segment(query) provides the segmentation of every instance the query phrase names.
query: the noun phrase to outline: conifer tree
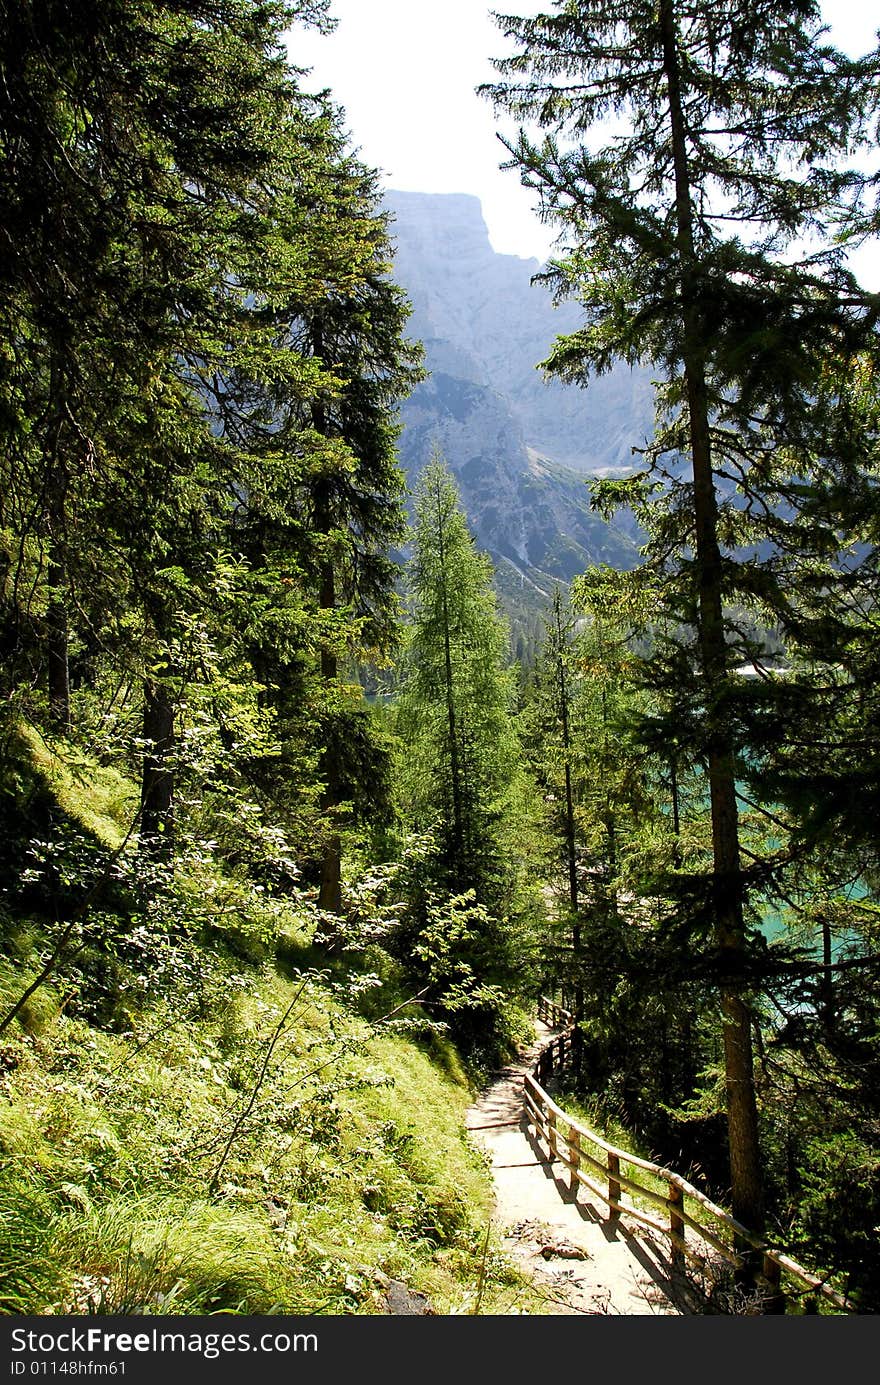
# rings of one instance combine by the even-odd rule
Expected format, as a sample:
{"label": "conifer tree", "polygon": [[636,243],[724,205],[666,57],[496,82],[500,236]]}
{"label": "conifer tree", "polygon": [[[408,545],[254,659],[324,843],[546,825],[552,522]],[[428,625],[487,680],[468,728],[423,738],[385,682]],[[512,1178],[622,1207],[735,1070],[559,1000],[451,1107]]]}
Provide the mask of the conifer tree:
{"label": "conifer tree", "polygon": [[453,1020],[454,1032],[467,1050],[481,1049],[489,1063],[499,1061],[511,1041],[505,1016],[530,985],[535,904],[525,870],[531,825],[527,820],[519,744],[513,715],[515,690],[509,660],[509,634],[499,613],[488,559],[478,552],[460,505],[458,489],[440,454],[436,450],[416,484],[413,554],[407,568],[409,620],[399,693],[394,710],[401,816],[415,843],[405,875],[406,907],[398,945],[419,977],[429,980],[431,1001]]}
{"label": "conifer tree", "polygon": [[547,805],[551,831],[560,841],[559,855],[566,902],[564,936],[550,970],[553,980],[574,991],[575,1059],[579,1065],[579,1039],[583,1013],[583,990],[579,974],[582,924],[579,867],[582,871],[585,860],[576,817],[578,769],[582,754],[578,678],[573,663],[572,642],[575,618],[558,584],[554,588],[551,606],[544,619],[544,640],[538,654],[523,713],[524,748]]}
{"label": "conifer tree", "polygon": [[436,825],[450,890],[457,891],[475,887],[480,898],[489,880],[489,865],[497,846],[497,815],[517,765],[516,742],[512,721],[513,687],[510,670],[506,665],[508,637],[492,586],[490,563],[476,548],[461,507],[456,482],[437,451],[419,478],[415,496],[414,553],[408,568],[412,619],[397,721],[405,745],[403,774],[415,819],[424,828]]}
{"label": "conifer tree", "polygon": [[[70,659],[77,698],[97,679],[127,690],[127,716],[140,715],[142,854],[173,860],[180,757],[194,716],[211,720],[216,774],[202,755],[198,774],[257,795],[295,827],[304,856],[313,854],[321,817],[312,800],[323,779],[328,819],[344,801],[377,802],[383,762],[358,690],[337,674],[337,663],[388,655],[396,616],[390,546],[403,529],[402,478],[396,463],[394,405],[415,373],[414,352],[402,339],[405,304],[389,277],[390,255],[372,173],[351,156],[329,100],[304,94],[282,52],[285,29],[292,21],[323,23],[324,0],[254,6],[247,0],[204,5],[163,1],[92,12],[13,4],[3,40],[1,207],[6,250],[0,277],[0,314],[9,345],[0,378],[4,440],[0,497],[5,706],[70,730]],[[270,753],[273,725],[282,731],[281,753]]]}
{"label": "conifer tree", "polygon": [[391,553],[404,537],[403,476],[396,457],[397,405],[419,377],[419,348],[403,337],[409,308],[392,278],[387,218],[380,210],[375,174],[350,154],[338,111],[321,96],[300,108],[301,130],[293,129],[295,160],[279,196],[284,244],[309,247],[295,273],[266,283],[264,314],[274,325],[277,354],[300,363],[298,372],[277,375],[262,392],[246,371],[218,381],[213,400],[221,430],[251,449],[251,470],[245,472],[236,530],[237,551],[254,567],[257,582],[274,581],[276,595],[294,570],[309,634],[273,664],[271,619],[264,626],[270,644],[261,648],[257,629],[251,652],[274,700],[284,738],[316,745],[316,775],[322,780],[319,906],[329,913],[342,913],[340,824],[353,806],[356,818],[383,800],[383,757],[377,743],[371,760],[371,728],[354,670],[358,663],[386,662],[398,636],[398,605],[394,587],[400,570]]}
{"label": "conifer tree", "polygon": [[[763,1223],[763,1198],[745,961],[748,947],[736,788],[736,683],[732,665],[746,641],[727,613],[738,586],[748,588],[756,565],[732,561],[759,501],[737,505],[734,488],[748,477],[760,497],[764,468],[782,447],[803,444],[817,423],[814,388],[831,340],[842,355],[854,349],[865,324],[838,250],[785,257],[785,249],[842,214],[854,179],[836,165],[863,128],[863,111],[873,101],[871,64],[849,62],[822,41],[816,4],[743,0],[720,8],[700,0],[660,0],[659,5],[603,0],[560,1],[552,13],[498,21],[519,51],[496,64],[505,79],[489,90],[498,104],[550,131],[539,144],[522,133],[510,152],[526,183],[540,191],[544,212],[564,229],[569,249],[550,271],[559,293],[577,296],[587,310],[584,328],[555,345],[548,368],[583,383],[617,359],[651,362],[661,377],[658,434],[647,456],[656,480],[672,491],[665,518],[655,529],[654,557],[671,595],[670,615],[691,636],[689,694],[711,802],[713,862],[709,883],[724,1038],[733,1213],[758,1231]],[[602,144],[601,121],[611,114],[622,127]],[[635,498],[638,486],[616,487],[616,498]]]}
{"label": "conifer tree", "polygon": [[73,633],[90,658],[101,652],[124,659],[144,689],[143,839],[149,843],[172,821],[175,683],[185,674],[175,650],[197,610],[204,617],[226,520],[228,479],[236,464],[211,431],[200,383],[214,370],[265,357],[266,331],[247,303],[248,265],[269,242],[271,188],[282,159],[284,114],[296,91],[280,51],[283,28],[298,12],[316,17],[322,6],[183,5],[165,0],[158,4],[94,9],[11,4],[4,29],[2,98],[4,271],[0,308],[12,344],[4,373],[4,515],[13,563],[5,590],[10,640],[20,676],[43,664],[52,719],[61,731],[71,728],[68,644]]}

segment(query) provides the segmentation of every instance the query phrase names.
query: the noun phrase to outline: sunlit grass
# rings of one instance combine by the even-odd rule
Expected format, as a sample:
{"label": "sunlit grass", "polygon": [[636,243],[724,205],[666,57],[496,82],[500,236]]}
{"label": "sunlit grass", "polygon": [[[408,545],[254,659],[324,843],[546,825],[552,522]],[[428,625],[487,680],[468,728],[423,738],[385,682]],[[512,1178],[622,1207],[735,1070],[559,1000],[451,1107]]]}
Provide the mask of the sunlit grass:
{"label": "sunlit grass", "polygon": [[116,850],[123,840],[134,818],[137,802],[133,784],[115,769],[101,765],[80,751],[63,743],[49,744],[34,725],[21,720],[17,728],[17,734],[26,753],[31,771],[36,775],[64,813],[109,850]]}
{"label": "sunlit grass", "polygon": [[[0,1289],[0,1308],[7,1312],[196,1313],[385,1313],[384,1286],[392,1277],[425,1294],[437,1313],[472,1312],[482,1278],[481,1312],[520,1312],[533,1298],[492,1241],[483,1259],[492,1201],[488,1168],[465,1137],[463,1115],[471,1096],[461,1064],[442,1036],[427,1046],[349,1012],[320,982],[307,982],[258,1087],[259,1072],[278,1022],[301,983],[267,967],[240,973],[231,960],[204,959],[226,976],[207,1014],[193,1014],[184,995],[160,998],[140,1012],[130,1032],[112,1034],[54,1009],[38,1035],[16,1023],[3,1035],[0,1129],[0,1202],[17,1209]],[[0,966],[0,990],[12,995],[22,970],[9,960]],[[210,1187],[234,1127],[257,1087],[257,1096],[228,1149],[212,1194]],[[434,1062],[424,1047],[442,1049],[444,1065]]]}
{"label": "sunlit grass", "polygon": [[[330,965],[313,944],[315,921],[300,901],[266,921],[209,854],[180,868],[172,928],[150,924],[139,943],[113,913],[92,912],[82,923],[82,938],[0,1035],[0,1313],[385,1313],[389,1278],[425,1295],[436,1313],[541,1311],[537,1298],[491,1237],[492,1187],[486,1160],[466,1139],[463,1115],[472,1095],[461,1059],[446,1034],[430,1030],[416,1004],[382,1019],[407,999],[399,966],[378,946]],[[72,830],[113,851],[124,839],[137,789],[132,783],[61,743],[50,745],[32,728],[22,725],[20,747],[29,782],[51,799]],[[6,1015],[44,965],[65,923],[19,912],[2,917],[4,954],[0,959],[0,1014]]]}

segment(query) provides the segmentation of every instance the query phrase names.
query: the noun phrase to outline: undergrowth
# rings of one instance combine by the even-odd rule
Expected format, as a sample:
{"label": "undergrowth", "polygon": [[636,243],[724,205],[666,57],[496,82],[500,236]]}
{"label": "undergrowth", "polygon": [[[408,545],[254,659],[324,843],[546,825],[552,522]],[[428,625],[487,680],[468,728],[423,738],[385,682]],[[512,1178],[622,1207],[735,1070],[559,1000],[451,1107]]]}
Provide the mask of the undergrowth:
{"label": "undergrowth", "polygon": [[25,727],[13,742],[2,809],[4,890],[0,892],[0,1025],[0,1160],[0,1314],[367,1314],[387,1312],[389,1280],[423,1294],[434,1313],[517,1313],[541,1308],[487,1231],[491,1223],[491,1180],[484,1158],[466,1140],[464,1116],[474,1084],[450,1038],[413,1003],[401,966],[371,937],[340,957],[315,944],[322,918],[283,869],[284,888],[269,889],[198,841],[180,854],[173,877],[143,874],[131,828],[133,785],[85,755],[61,754]]}
{"label": "undergrowth", "polygon": [[[386,1281],[397,1278],[425,1295],[436,1313],[471,1312],[480,1282],[482,1312],[528,1311],[528,1291],[494,1248],[482,1263],[491,1199],[487,1169],[464,1135],[463,1113],[472,1095],[459,1061],[440,1035],[426,1041],[354,1014],[335,987],[319,972],[284,977],[269,963],[257,969],[218,951],[202,953],[202,995],[179,993],[142,1005],[130,1026],[116,1033],[62,1010],[58,994],[47,988],[0,1040],[0,1311],[7,1314],[384,1313]],[[21,980],[21,958],[0,967],[0,991],[7,1002]],[[427,1050],[444,1051],[442,1066]]]}

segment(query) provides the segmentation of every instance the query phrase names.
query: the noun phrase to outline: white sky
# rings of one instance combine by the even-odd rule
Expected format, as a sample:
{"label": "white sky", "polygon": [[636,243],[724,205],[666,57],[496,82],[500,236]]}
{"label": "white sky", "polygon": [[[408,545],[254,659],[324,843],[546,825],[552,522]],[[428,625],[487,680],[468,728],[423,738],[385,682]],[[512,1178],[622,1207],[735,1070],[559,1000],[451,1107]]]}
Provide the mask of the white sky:
{"label": "white sky", "polygon": [[[545,260],[552,247],[552,232],[539,221],[532,194],[520,186],[517,171],[499,169],[506,154],[496,135],[498,124],[490,102],[475,95],[475,86],[496,77],[489,58],[503,55],[504,40],[483,0],[331,0],[331,11],[339,23],[328,37],[299,27],[290,32],[289,51],[293,63],[313,70],[306,84],[316,90],[326,86],[345,111],[345,123],[362,160],[381,171],[383,185],[400,190],[471,193],[479,197],[493,247],[498,252]],[[821,0],[834,43],[852,54],[870,49],[879,23],[872,0]],[[499,12],[536,13],[551,6],[538,0],[495,0]],[[859,266],[866,282],[879,278],[864,259]]]}
{"label": "white sky", "polygon": [[[293,63],[313,68],[310,87],[327,86],[345,111],[346,124],[363,160],[382,171],[385,186],[407,191],[471,193],[480,198],[495,251],[545,259],[553,238],[534,213],[530,194],[520,186],[517,172],[498,170],[506,153],[496,137],[496,122],[490,102],[475,95],[476,85],[497,77],[489,59],[503,51],[503,37],[482,0],[331,0],[331,13],[339,20],[336,30],[328,37],[298,27],[292,31],[288,49]],[[497,9],[509,8],[500,0]]]}

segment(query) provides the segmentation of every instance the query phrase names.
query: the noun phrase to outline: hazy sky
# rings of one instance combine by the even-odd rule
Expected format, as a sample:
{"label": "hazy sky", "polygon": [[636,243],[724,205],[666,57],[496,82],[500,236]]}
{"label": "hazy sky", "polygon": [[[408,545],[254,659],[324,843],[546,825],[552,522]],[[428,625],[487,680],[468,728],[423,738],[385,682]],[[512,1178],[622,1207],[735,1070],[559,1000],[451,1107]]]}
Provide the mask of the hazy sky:
{"label": "hazy sky", "polygon": [[[495,133],[499,126],[490,102],[475,95],[475,86],[496,76],[489,59],[503,55],[504,41],[483,0],[331,0],[331,12],[339,20],[335,32],[326,37],[298,27],[290,33],[289,52],[293,63],[313,70],[307,85],[328,88],[345,111],[345,123],[363,160],[381,171],[384,185],[402,190],[472,193],[480,198],[493,247],[500,252],[545,259],[552,246],[552,234],[537,218],[532,195],[520,186],[517,172],[498,168],[506,154]],[[824,0],[832,41],[852,53],[870,48],[879,20],[872,0]],[[542,3],[495,2],[501,12],[538,13]]]}
{"label": "hazy sky", "polygon": [[498,170],[504,156],[491,103],[475,95],[475,86],[496,76],[489,59],[503,52],[502,36],[481,0],[331,0],[331,13],[340,21],[334,33],[326,37],[298,28],[292,32],[288,50],[293,62],[313,68],[312,86],[327,85],[346,112],[346,123],[365,161],[383,171],[385,184],[399,190],[472,193],[480,197],[495,250],[545,259],[552,239],[535,215],[530,195],[521,187],[516,172]]}

